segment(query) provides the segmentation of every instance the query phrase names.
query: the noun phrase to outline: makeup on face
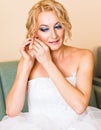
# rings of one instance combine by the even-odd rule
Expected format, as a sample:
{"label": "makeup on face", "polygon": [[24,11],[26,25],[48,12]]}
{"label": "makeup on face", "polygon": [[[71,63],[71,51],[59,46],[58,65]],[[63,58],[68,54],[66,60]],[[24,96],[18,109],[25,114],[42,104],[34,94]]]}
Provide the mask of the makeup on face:
{"label": "makeup on face", "polygon": [[[50,30],[51,28],[51,26],[42,24],[41,26],[40,24],[39,30],[43,32],[46,32]],[[62,28],[62,26],[59,22],[57,23],[52,27],[56,30],[58,30]]]}

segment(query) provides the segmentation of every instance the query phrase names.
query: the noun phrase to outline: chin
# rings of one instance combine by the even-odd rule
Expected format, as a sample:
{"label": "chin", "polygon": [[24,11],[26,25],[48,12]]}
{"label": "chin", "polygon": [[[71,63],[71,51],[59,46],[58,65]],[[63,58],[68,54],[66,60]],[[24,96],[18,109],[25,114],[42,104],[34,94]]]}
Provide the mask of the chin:
{"label": "chin", "polygon": [[58,50],[62,47],[63,43],[62,41],[60,41],[53,43],[49,43],[47,44],[51,51],[52,50],[53,51]]}
{"label": "chin", "polygon": [[55,51],[59,50],[62,46],[53,46],[49,47],[51,51]]}

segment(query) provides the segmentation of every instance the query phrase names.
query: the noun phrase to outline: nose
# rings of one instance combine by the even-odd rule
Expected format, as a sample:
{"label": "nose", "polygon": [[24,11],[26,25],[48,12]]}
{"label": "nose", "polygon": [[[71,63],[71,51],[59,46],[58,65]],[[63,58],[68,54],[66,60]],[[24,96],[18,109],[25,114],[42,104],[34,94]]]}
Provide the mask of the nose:
{"label": "nose", "polygon": [[57,38],[57,33],[55,29],[52,29],[51,31],[51,35],[53,39]]}

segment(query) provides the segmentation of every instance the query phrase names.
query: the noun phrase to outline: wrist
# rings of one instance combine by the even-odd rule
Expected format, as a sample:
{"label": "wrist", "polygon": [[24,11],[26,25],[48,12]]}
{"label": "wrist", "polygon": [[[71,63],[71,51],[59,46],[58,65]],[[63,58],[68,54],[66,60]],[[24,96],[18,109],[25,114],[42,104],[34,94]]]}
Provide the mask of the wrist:
{"label": "wrist", "polygon": [[31,61],[23,60],[22,65],[21,69],[22,68],[21,70],[24,75],[29,75],[33,66],[33,63]]}
{"label": "wrist", "polygon": [[53,64],[54,64],[52,60],[48,61],[43,64],[43,66],[46,70],[51,68]]}

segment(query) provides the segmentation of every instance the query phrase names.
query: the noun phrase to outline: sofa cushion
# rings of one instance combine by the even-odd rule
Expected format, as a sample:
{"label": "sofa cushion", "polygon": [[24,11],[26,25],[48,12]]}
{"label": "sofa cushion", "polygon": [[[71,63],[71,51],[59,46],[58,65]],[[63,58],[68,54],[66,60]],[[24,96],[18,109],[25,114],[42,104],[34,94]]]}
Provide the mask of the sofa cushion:
{"label": "sofa cushion", "polygon": [[97,86],[101,87],[101,78],[95,77],[93,79],[93,84],[97,85]]}
{"label": "sofa cushion", "polygon": [[101,47],[98,47],[97,52],[97,68],[96,66],[97,70],[97,77],[101,78]]}

